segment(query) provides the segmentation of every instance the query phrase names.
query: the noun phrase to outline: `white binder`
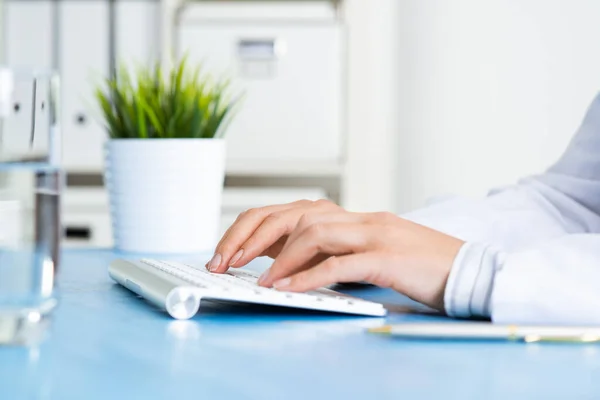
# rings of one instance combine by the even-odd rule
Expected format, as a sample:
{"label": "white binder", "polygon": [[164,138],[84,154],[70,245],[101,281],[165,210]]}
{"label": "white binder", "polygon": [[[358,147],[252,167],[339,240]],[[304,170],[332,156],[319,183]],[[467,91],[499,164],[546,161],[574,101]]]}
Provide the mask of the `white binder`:
{"label": "white binder", "polygon": [[102,167],[103,144],[108,135],[100,122],[100,114],[93,95],[93,87],[108,75],[110,59],[109,32],[109,3],[104,0],[64,0],[59,2],[59,38],[60,42],[59,55],[59,63],[63,86],[63,103],[62,115],[63,119],[64,149],[63,158],[65,167],[71,172],[100,172]]}
{"label": "white binder", "polygon": [[54,57],[56,46],[53,36],[54,25],[53,21],[54,3],[48,0],[34,1],[10,0],[5,3],[4,14],[6,40],[4,41],[5,61],[16,73],[16,77],[13,97],[12,114],[4,122],[4,127],[1,140],[4,159],[12,158],[12,154],[19,157],[26,156],[30,158],[46,154],[47,148],[47,136],[44,130],[47,125],[48,118],[47,95],[47,82],[41,81],[35,83],[31,78],[33,73],[37,70],[49,69],[54,67]]}
{"label": "white binder", "polygon": [[159,14],[159,2],[155,1],[123,0],[115,3],[115,19],[114,23],[115,33],[115,60],[117,64],[125,63],[132,66],[136,64],[145,65],[155,62],[158,58],[158,51],[160,38],[160,34],[158,28]]}

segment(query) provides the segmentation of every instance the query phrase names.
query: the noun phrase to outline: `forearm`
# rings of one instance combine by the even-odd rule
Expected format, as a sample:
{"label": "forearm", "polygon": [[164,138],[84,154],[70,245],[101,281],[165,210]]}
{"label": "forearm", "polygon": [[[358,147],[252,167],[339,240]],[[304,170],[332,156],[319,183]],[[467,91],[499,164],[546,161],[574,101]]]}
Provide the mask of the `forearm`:
{"label": "forearm", "polygon": [[[412,221],[469,242],[489,243],[508,252],[529,247],[547,240],[572,233],[586,232],[588,228],[579,221],[590,219],[589,211],[570,198],[533,178],[531,178],[511,187],[495,192],[484,198],[476,199],[456,198],[405,214],[400,216]],[[563,210],[569,210],[579,218],[574,218],[570,215],[565,215]]]}

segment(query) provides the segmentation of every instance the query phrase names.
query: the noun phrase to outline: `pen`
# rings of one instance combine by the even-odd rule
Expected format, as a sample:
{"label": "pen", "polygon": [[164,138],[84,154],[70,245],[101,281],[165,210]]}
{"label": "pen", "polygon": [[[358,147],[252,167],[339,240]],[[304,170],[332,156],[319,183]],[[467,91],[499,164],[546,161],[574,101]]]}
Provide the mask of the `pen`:
{"label": "pen", "polygon": [[552,326],[530,326],[508,325],[497,325],[490,323],[411,323],[388,325],[371,329],[367,332],[416,339],[445,339],[468,340],[504,340],[521,341],[529,343],[538,342],[574,342],[585,343],[600,342],[600,327]]}

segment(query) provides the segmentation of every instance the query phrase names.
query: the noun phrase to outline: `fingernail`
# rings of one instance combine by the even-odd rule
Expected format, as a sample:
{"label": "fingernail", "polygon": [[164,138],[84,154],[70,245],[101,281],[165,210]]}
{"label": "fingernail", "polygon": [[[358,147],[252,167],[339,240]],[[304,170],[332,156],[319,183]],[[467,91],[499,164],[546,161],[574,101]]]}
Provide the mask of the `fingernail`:
{"label": "fingernail", "polygon": [[280,280],[279,280],[274,283],[273,286],[276,289],[284,289],[290,286],[291,282],[291,278],[285,278]]}
{"label": "fingernail", "polygon": [[235,254],[232,258],[229,265],[232,266],[236,264],[240,259],[242,256],[245,250],[241,249],[239,251],[235,253]]}
{"label": "fingernail", "polygon": [[269,269],[266,269],[259,278],[257,282],[260,286],[267,278],[269,273]]}
{"label": "fingernail", "polygon": [[220,264],[222,259],[221,255],[217,253],[218,254],[215,254],[209,263],[208,269],[212,272],[216,271]]}

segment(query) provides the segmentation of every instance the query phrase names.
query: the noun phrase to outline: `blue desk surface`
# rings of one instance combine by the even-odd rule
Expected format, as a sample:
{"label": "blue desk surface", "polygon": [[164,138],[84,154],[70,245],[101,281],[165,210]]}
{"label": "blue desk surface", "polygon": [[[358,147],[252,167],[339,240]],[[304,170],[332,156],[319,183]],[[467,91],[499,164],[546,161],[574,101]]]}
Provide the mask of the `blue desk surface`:
{"label": "blue desk surface", "polygon": [[[342,399],[346,398],[387,399],[429,398],[492,399],[600,399],[600,345],[526,344],[498,342],[476,343],[470,342],[405,341],[364,333],[366,327],[381,324],[381,319],[347,317],[253,308],[208,306],[192,321],[175,321],[111,281],[107,275],[107,264],[118,255],[107,251],[80,251],[65,252],[59,281],[61,300],[48,339],[38,348],[0,347],[0,399],[103,399],[131,398],[140,399]],[[353,289],[350,293],[396,306],[387,321],[432,321],[443,317],[401,312],[402,306],[414,304],[396,293],[377,288]],[[263,269],[259,261],[252,268]]]}

